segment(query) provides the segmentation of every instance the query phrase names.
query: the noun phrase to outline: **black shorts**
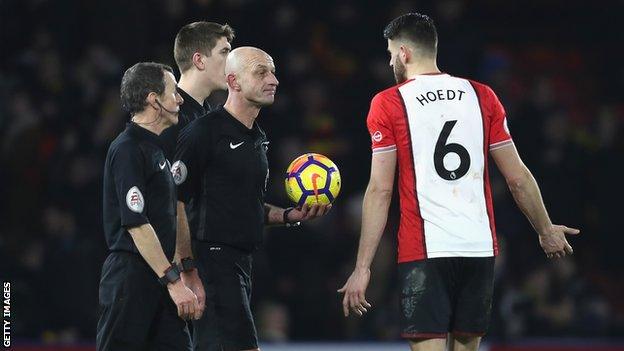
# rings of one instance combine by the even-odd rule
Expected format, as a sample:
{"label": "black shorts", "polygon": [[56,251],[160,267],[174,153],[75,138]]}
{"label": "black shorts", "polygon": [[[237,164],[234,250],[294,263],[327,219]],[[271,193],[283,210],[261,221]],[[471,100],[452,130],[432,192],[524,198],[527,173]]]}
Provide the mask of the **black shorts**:
{"label": "black shorts", "polygon": [[251,254],[228,246],[212,244],[198,241],[193,241],[193,248],[200,276],[202,280],[206,294],[206,308],[200,320],[193,322],[193,343],[195,351],[222,351],[254,349],[258,347],[257,334],[251,311],[250,304],[252,287],[251,282],[252,258]]}
{"label": "black shorts", "polygon": [[98,351],[153,350],[177,350],[184,351],[191,350],[190,336],[185,322],[178,316],[176,307],[170,297],[166,288],[159,283],[154,272],[140,255],[126,252],[113,252],[108,257],[103,265],[99,291],[100,312],[97,328],[96,347]]}
{"label": "black shorts", "polygon": [[415,339],[445,338],[449,332],[456,335],[481,336],[485,334],[489,323],[493,291],[494,257],[444,257],[402,263],[398,265],[400,282],[401,332],[402,338]]}

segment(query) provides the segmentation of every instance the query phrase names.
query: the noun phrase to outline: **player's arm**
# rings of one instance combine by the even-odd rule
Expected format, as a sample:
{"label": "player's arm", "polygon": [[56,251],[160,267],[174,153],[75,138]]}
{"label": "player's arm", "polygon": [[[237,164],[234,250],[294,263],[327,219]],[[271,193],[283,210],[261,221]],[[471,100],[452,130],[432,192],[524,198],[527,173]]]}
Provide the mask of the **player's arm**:
{"label": "player's arm", "polygon": [[396,151],[373,153],[370,178],[363,201],[361,233],[355,269],[344,286],[338,292],[344,293],[343,304],[343,311],[346,317],[351,309],[360,316],[372,306],[366,301],[365,294],[370,278],[370,267],[386,224],[393,188],[396,165]]}
{"label": "player's arm", "polygon": [[264,202],[265,225],[272,225],[293,223],[310,220],[324,215],[328,213],[332,206],[331,204],[327,205],[319,205],[321,204],[309,205],[305,204],[300,208],[281,208]]}
{"label": "player's arm", "polygon": [[578,234],[580,230],[560,225],[556,225],[552,224],[542,199],[541,193],[538,184],[530,171],[522,161],[513,143],[490,151],[493,158],[505,179],[517,205],[528,219],[539,236],[540,244],[549,258],[562,257],[573,252],[572,248],[566,239],[565,234]]}

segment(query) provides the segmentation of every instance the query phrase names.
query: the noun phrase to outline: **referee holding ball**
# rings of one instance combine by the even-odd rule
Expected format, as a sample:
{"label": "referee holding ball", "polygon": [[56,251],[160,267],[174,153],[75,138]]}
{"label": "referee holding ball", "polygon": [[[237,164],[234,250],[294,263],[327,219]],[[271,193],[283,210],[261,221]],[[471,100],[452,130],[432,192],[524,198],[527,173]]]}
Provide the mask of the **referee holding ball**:
{"label": "referee holding ball", "polygon": [[273,59],[264,51],[251,47],[241,47],[233,50],[227,57],[225,68],[229,96],[223,106],[190,123],[180,134],[173,171],[179,197],[185,208],[178,217],[180,233],[192,233],[194,258],[199,271],[199,277],[182,278],[194,292],[201,284],[205,289],[205,312],[199,320],[193,322],[193,343],[196,351],[258,350],[257,334],[250,307],[252,284],[252,253],[262,243],[264,224],[285,224],[290,225],[324,215],[332,205],[315,205],[298,209],[283,209],[264,203],[264,197],[269,173],[266,153],[269,145],[266,135],[256,121],[261,108],[272,104],[278,86]]}
{"label": "referee holding ball", "polygon": [[97,351],[148,350],[191,350],[189,333],[184,320],[200,318],[200,312],[197,297],[181,280],[179,270],[173,263],[176,240],[176,191],[169,161],[165,158],[159,134],[166,128],[177,123],[179,107],[184,101],[176,90],[176,82],[172,69],[168,66],[156,63],[137,63],[125,72],[121,85],[121,105],[132,115],[132,120],[109,147],[104,170],[103,205],[104,232],[110,253],[103,266],[99,290],[100,312],[97,330]]}

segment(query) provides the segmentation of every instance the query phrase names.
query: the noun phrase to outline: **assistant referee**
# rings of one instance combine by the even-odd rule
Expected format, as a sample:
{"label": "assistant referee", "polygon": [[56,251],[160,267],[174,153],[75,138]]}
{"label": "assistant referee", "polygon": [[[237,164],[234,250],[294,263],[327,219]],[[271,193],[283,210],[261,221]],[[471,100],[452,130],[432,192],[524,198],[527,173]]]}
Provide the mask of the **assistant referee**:
{"label": "assistant referee", "polygon": [[278,84],[273,59],[265,51],[250,47],[241,47],[233,50],[227,58],[225,71],[228,85],[228,97],[225,105],[190,123],[180,134],[173,171],[175,181],[178,186],[179,201],[184,203],[186,211],[178,217],[180,232],[190,229],[193,239],[193,249],[200,278],[190,277],[185,282],[191,289],[198,284],[204,284],[206,296],[206,310],[202,317],[193,323],[193,343],[196,351],[258,350],[256,329],[250,307],[252,283],[252,252],[262,243],[264,224],[292,224],[324,215],[330,207],[317,205],[300,209],[284,209],[266,204],[264,200],[269,171],[266,153],[269,145],[266,135],[256,121],[261,108],[272,104]]}
{"label": "assistant referee", "polygon": [[122,79],[120,96],[123,108],[131,114],[132,120],[125,129],[111,144],[107,155],[104,172],[103,203],[103,216],[105,237],[110,253],[103,266],[99,290],[100,310],[97,332],[97,350],[191,350],[189,333],[184,319],[199,318],[199,307],[196,295],[182,283],[177,267],[171,263],[174,256],[176,237],[176,192],[169,161],[165,158],[159,135],[165,128],[177,123],[179,107],[184,101],[176,90],[176,83],[172,69],[168,66],[156,63],[137,63],[126,71]]}

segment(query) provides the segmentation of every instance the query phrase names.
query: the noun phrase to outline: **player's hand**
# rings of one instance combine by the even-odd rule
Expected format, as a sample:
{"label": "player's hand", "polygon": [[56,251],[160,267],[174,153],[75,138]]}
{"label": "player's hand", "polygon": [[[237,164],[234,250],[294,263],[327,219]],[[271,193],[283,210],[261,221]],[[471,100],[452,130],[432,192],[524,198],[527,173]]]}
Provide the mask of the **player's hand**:
{"label": "player's hand", "polygon": [[332,204],[315,204],[311,205],[305,204],[300,208],[295,208],[288,213],[288,221],[291,222],[305,221],[320,217],[327,214],[332,208]]}
{"label": "player's hand", "polygon": [[370,269],[364,268],[356,268],[342,288],[336,291],[340,293],[344,293],[343,304],[343,310],[345,317],[349,317],[349,308],[360,317],[369,310],[366,309],[372,307],[372,305],[366,301],[365,294],[370,278]]}
{"label": "player's hand", "polygon": [[195,312],[193,319],[197,320],[200,319],[205,309],[205,300],[206,296],[203,284],[198,274],[198,269],[194,269],[188,272],[181,272],[180,277],[181,275],[182,282],[196,295],[198,302],[198,308]]}
{"label": "player's hand", "polygon": [[180,279],[173,283],[170,283],[167,285],[168,291],[173,301],[176,305],[178,312],[179,317],[185,320],[191,320],[199,308],[199,305],[197,297]]}
{"label": "player's hand", "polygon": [[564,256],[573,254],[573,250],[571,246],[568,242],[565,236],[566,234],[573,235],[577,235],[580,233],[580,229],[571,228],[561,225],[552,225],[548,230],[543,233],[540,233],[539,238],[539,242],[547,257],[551,259],[564,257]]}

